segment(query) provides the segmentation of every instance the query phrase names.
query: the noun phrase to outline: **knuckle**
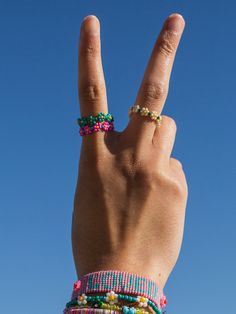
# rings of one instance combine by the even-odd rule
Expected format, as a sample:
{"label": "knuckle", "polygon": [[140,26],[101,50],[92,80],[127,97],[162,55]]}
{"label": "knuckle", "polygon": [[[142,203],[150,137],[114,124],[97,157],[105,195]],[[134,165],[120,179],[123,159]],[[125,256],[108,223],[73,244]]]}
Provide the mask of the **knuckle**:
{"label": "knuckle", "polygon": [[174,158],[171,158],[171,161],[173,165],[179,168],[182,168],[182,163],[178,160]]}
{"label": "knuckle", "polygon": [[159,173],[158,176],[158,181],[169,196],[170,194],[172,198],[173,197],[177,199],[180,199],[184,197],[186,193],[185,188],[185,187],[180,180],[175,177],[169,175],[165,173]]}
{"label": "knuckle", "polygon": [[96,55],[97,51],[96,47],[93,45],[89,45],[84,49],[84,53],[85,55],[90,57],[91,55],[92,57]]}
{"label": "knuckle", "polygon": [[122,166],[123,170],[123,174],[133,182],[138,185],[146,185],[151,179],[153,175],[150,168],[147,163],[140,154],[134,151],[131,154],[122,156],[120,157],[119,164],[124,165]]}
{"label": "knuckle", "polygon": [[96,82],[87,82],[87,84],[82,85],[79,87],[79,91],[80,97],[83,101],[88,102],[96,102],[101,99],[102,96],[105,90],[105,88],[104,84],[100,84]]}
{"label": "knuckle", "polygon": [[165,84],[161,82],[145,82],[142,87],[143,101],[147,104],[151,104],[159,100],[163,100],[166,98],[168,90],[167,92],[167,89],[166,84]]}
{"label": "knuckle", "polygon": [[186,193],[186,189],[185,187],[180,181],[176,180],[172,180],[171,188],[172,194],[178,198],[182,198],[185,197]]}
{"label": "knuckle", "polygon": [[175,51],[177,47],[176,40],[176,33],[172,31],[168,30],[166,30],[159,39],[157,47],[160,53],[164,55],[164,56],[168,56],[172,55]]}
{"label": "knuckle", "polygon": [[[146,160],[139,158],[137,155],[133,154],[130,156],[120,156],[119,164],[121,165],[122,172],[127,181],[130,186],[135,186],[139,188],[144,192],[157,191],[157,190],[164,191],[168,195],[176,199],[182,199],[186,197],[186,187],[181,180],[173,176],[167,171],[158,167],[159,168],[154,169]],[[175,162],[180,163],[178,160]]]}
{"label": "knuckle", "polygon": [[96,57],[99,55],[100,51],[98,40],[98,37],[96,36],[90,36],[81,41],[80,56],[83,57],[88,58],[93,57],[91,58]]}
{"label": "knuckle", "polygon": [[167,126],[169,128],[173,129],[175,131],[177,130],[177,126],[175,120],[172,118],[168,116],[163,115],[162,117],[163,119],[163,124],[164,122]]}

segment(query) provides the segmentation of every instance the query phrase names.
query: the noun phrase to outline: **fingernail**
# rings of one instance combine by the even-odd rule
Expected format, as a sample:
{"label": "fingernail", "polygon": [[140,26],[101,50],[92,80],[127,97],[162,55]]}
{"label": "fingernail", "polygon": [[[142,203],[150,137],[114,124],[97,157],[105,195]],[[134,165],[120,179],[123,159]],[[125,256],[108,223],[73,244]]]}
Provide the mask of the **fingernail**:
{"label": "fingernail", "polygon": [[85,17],[83,21],[83,28],[84,32],[85,32],[92,35],[98,35],[99,33],[100,28],[100,24],[98,18],[96,16],[92,15],[89,15]]}
{"label": "fingernail", "polygon": [[174,13],[169,16],[166,22],[166,27],[171,30],[177,32],[178,32],[182,31],[185,25],[185,23],[184,19],[181,14]]}

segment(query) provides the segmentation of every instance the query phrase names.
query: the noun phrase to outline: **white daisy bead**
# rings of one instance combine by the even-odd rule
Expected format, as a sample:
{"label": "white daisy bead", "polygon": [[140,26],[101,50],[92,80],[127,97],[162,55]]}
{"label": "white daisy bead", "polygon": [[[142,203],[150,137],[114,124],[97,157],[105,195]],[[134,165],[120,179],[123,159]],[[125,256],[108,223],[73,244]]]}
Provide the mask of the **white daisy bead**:
{"label": "white daisy bead", "polygon": [[141,106],[137,105],[133,107],[133,111],[137,113],[140,108],[140,107]]}
{"label": "white daisy bead", "polygon": [[148,108],[144,107],[142,107],[140,113],[142,116],[147,116],[149,112]]}
{"label": "white daisy bead", "polygon": [[138,296],[137,299],[138,304],[139,302],[138,306],[141,307],[147,307],[148,305],[148,298],[142,296]]}
{"label": "white daisy bead", "polygon": [[113,291],[109,291],[111,292],[106,293],[106,302],[109,302],[109,304],[114,304],[118,302],[118,295]]}
{"label": "white daisy bead", "polygon": [[158,116],[158,113],[156,111],[152,111],[150,115],[150,117],[152,120],[156,120]]}
{"label": "white daisy bead", "polygon": [[78,304],[80,305],[88,303],[87,302],[87,296],[85,294],[81,294],[83,295],[78,296],[77,301],[78,299]]}

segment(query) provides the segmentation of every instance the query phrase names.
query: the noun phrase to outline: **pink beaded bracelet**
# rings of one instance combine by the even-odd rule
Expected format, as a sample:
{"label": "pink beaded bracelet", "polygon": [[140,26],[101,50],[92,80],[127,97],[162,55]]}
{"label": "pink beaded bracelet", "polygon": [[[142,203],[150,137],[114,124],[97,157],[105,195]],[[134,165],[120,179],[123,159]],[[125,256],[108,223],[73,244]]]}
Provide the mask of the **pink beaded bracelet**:
{"label": "pink beaded bracelet", "polygon": [[102,309],[86,308],[80,308],[82,309],[76,308],[78,309],[65,309],[63,313],[64,314],[97,314],[95,313],[104,314],[120,314],[120,311],[115,311],[106,309]]}
{"label": "pink beaded bracelet", "polygon": [[73,291],[72,295],[72,299],[76,299],[79,295],[83,294],[98,292],[100,293],[103,292],[115,291],[117,293],[121,293],[126,294],[143,296],[147,298],[153,302],[160,310],[166,305],[167,301],[162,291],[155,282],[148,278],[141,276],[137,274],[129,273],[124,271],[110,270],[106,270],[102,271],[93,272],[83,275],[79,277],[77,282],[75,282]]}

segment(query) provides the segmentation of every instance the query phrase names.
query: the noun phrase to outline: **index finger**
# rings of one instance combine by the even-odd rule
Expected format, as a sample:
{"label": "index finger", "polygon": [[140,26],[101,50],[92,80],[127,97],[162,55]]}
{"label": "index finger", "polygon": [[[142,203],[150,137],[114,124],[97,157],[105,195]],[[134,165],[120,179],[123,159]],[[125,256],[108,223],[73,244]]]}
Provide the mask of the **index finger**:
{"label": "index finger", "polygon": [[80,38],[79,47],[79,57],[78,68],[79,72],[78,77],[78,87],[80,103],[80,107],[81,115],[84,116],[96,115],[100,112],[104,112],[107,113],[107,99],[105,82],[102,64],[101,53],[100,27],[100,23],[97,17],[92,15],[88,15],[90,16],[86,16],[81,26]]}

